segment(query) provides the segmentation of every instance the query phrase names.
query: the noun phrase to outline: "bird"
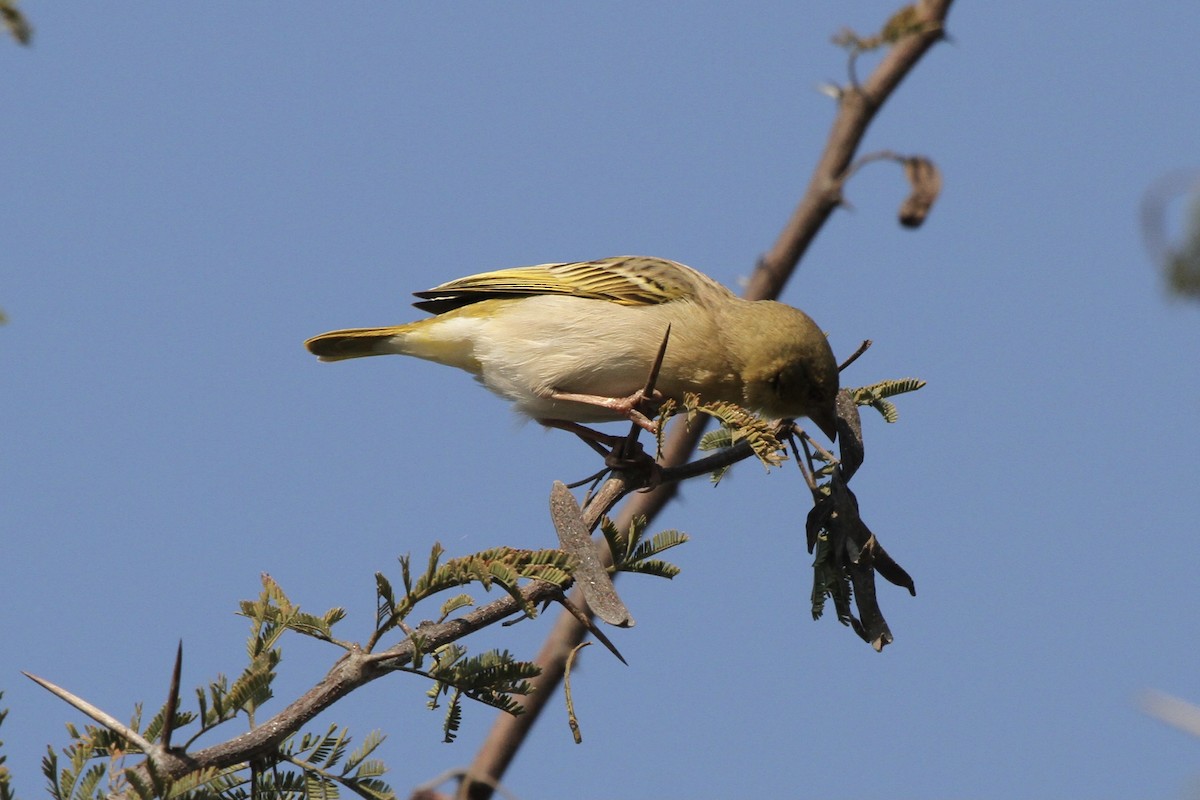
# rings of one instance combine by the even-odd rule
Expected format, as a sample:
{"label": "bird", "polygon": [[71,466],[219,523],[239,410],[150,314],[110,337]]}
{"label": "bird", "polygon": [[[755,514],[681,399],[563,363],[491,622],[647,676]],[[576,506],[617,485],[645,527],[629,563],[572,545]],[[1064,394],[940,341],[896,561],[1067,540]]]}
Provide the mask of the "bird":
{"label": "bird", "polygon": [[685,393],[697,393],[702,402],[728,401],[773,419],[809,418],[832,440],[836,440],[838,366],[825,334],[805,312],[777,301],[743,299],[703,273],[671,260],[645,256],[618,256],[591,261],[543,264],[490,271],[450,281],[418,293],[414,307],[434,315],[401,325],[334,330],[306,340],[307,350],[327,362],[387,354],[409,355],[465,370],[494,393],[513,402],[515,410],[542,423],[579,432],[581,424],[628,419],[654,430],[640,410],[648,399],[641,394],[665,334],[669,333],[652,405],[669,397],[681,402]]}

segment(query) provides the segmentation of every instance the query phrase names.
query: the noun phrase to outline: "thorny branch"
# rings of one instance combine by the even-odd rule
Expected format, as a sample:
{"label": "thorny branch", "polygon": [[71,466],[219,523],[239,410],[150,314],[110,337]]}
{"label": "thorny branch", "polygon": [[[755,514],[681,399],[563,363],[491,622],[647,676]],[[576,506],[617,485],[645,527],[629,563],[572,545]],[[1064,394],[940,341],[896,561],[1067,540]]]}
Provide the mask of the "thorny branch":
{"label": "thorny branch", "polygon": [[[189,754],[149,742],[120,721],[76,695],[37,676],[28,675],[32,680],[141,749],[153,765],[153,772],[161,779],[176,779],[199,770],[211,768],[222,769],[271,755],[290,736],[306,723],[356,689],[411,663],[417,653],[412,635],[390,648],[375,653],[354,644],[318,683],[270,719],[235,738]],[[586,607],[580,598],[564,598],[558,585],[535,581],[519,590],[523,603],[508,594],[458,617],[438,623],[426,622],[414,629],[425,653],[522,613],[524,605],[568,601]],[[625,496],[646,486],[652,475],[634,464],[631,469],[614,469],[612,475],[580,510],[579,519],[589,532],[595,530],[603,516]],[[731,463],[753,456],[751,448],[739,446],[690,464],[664,471],[660,479],[661,487],[713,469],[714,464]],[[179,668],[178,653],[172,675],[171,696],[178,697],[177,675]],[[575,625],[581,625],[572,614],[566,613]],[[150,774],[145,763],[139,770]]]}
{"label": "thorny branch", "polygon": [[[875,114],[927,51],[944,36],[944,25],[952,0],[922,0],[911,7],[924,23],[920,32],[900,39],[889,49],[864,83],[847,86],[839,95],[839,107],[826,144],[803,196],[773,247],[760,260],[743,295],[748,299],[775,299],[828,217],[841,205],[844,176]],[[587,632],[573,617],[564,614],[559,617],[536,659],[543,672],[531,681],[536,690],[523,701],[524,712],[521,716],[499,715],[467,772],[468,776],[482,775],[500,779],[562,677],[567,658]],[[643,516],[652,521],[676,493],[678,484],[673,481],[630,499],[614,522],[621,528],[627,528],[634,517]],[[704,426],[677,428],[664,444],[661,461],[668,469],[685,463],[698,444]],[[487,784],[467,782],[467,794],[473,800],[486,800],[492,792]]]}

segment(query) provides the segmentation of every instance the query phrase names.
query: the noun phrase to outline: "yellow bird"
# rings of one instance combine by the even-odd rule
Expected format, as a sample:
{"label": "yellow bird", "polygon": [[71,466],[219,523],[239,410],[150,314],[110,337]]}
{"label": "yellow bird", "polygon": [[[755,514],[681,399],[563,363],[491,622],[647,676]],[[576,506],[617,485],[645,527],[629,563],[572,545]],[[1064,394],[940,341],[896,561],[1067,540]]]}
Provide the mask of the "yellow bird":
{"label": "yellow bird", "polygon": [[463,369],[495,393],[513,402],[516,410],[546,424],[595,422],[630,419],[646,425],[636,406],[668,325],[671,333],[656,387],[663,397],[681,399],[685,392],[697,392],[703,401],[729,401],[773,418],[809,417],[832,440],[836,435],[837,362],[823,332],[806,313],[779,302],[743,300],[710,278],[680,263],[654,257],[622,256],[587,262],[546,264],[488,272],[455,280],[419,293],[415,306],[435,316],[396,326],[339,330],[315,336],[304,344],[324,362],[387,354],[408,355]]}

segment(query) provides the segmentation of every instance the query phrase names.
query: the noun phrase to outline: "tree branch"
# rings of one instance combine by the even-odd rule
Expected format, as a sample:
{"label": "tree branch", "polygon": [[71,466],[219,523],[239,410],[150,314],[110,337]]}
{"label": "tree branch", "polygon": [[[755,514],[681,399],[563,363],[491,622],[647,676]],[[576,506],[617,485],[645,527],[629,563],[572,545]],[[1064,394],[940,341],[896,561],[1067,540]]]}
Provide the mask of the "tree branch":
{"label": "tree branch", "polygon": [[[412,635],[384,651],[372,652],[352,643],[348,651],[317,684],[261,725],[228,740],[190,754],[151,743],[119,720],[71,693],[37,676],[28,675],[31,679],[142,749],[148,759],[135,769],[146,782],[152,773],[159,779],[174,780],[203,769],[231,767],[274,754],[282,743],[309,721],[359,687],[410,664],[417,654]],[[429,652],[489,626],[523,613],[526,607],[564,599],[560,585],[535,580],[519,590],[520,600],[508,594],[456,618],[437,623],[427,622],[415,629],[423,652]],[[651,474],[635,467],[629,470],[617,470],[584,505],[578,519],[589,531],[594,531],[603,516],[624,496],[643,487]],[[738,446],[690,465],[666,471],[657,480],[674,482],[753,455],[749,446]],[[177,677],[172,678],[171,698],[178,698]],[[577,626],[581,624],[568,612],[564,612]],[[575,599],[578,606],[586,608],[581,598]],[[177,655],[174,677],[178,673],[179,660]],[[664,483],[661,489],[674,483]]]}
{"label": "tree branch", "polygon": [[[902,79],[942,35],[942,25],[952,0],[923,0],[914,7],[928,25],[895,43],[861,87],[852,85],[842,91],[829,139],[804,195],[773,248],[762,257],[745,293],[748,299],[775,298],[825,220],[842,202],[841,190],[849,164],[871,120]],[[147,761],[137,769],[146,778],[152,770],[159,779],[178,779],[199,769],[231,767],[273,754],[281,744],[309,721],[355,689],[411,663],[417,655],[412,635],[385,651],[371,652],[352,644],[321,681],[266,722],[234,738],[190,754],[152,744],[124,724],[59,687],[30,675],[35,681],[146,751]],[[561,613],[537,658],[543,672],[531,681],[536,691],[524,699],[522,716],[500,715],[463,780],[470,798],[488,798],[541,711],[563,677],[566,662],[587,631],[571,613]],[[676,427],[663,445],[661,482],[651,491],[635,495],[616,518],[617,527],[627,529],[635,515],[653,519],[678,491],[678,482],[733,463],[754,454],[746,442],[688,465],[705,425],[697,425]],[[453,619],[417,627],[423,652],[428,652],[522,612],[525,608],[561,598],[560,586],[535,580],[519,590],[520,601],[509,594]],[[590,532],[621,498],[645,485],[646,473],[618,469],[582,509],[581,520]],[[587,608],[577,589],[570,598],[577,606]],[[173,699],[178,697],[177,678],[170,689]]]}
{"label": "tree branch", "polygon": [[[917,13],[927,24],[921,32],[905,37],[892,46],[862,86],[847,86],[841,93],[838,110],[825,147],[802,198],[771,250],[761,258],[743,296],[750,300],[778,298],[779,293],[825,221],[842,202],[843,176],[875,115],[904,77],[913,69],[927,50],[944,36],[944,24],[952,0],[922,0],[914,5]],[[567,658],[587,633],[571,615],[564,613],[560,615],[536,659],[543,672],[531,681],[536,690],[524,700],[521,716],[499,715],[466,774],[487,776],[498,782],[562,678]],[[636,515],[652,520],[677,493],[677,482],[668,482],[647,493],[636,495],[624,506],[615,523],[625,530]],[[668,468],[685,463],[700,439],[704,425],[694,425],[690,430],[677,427],[664,445],[662,461]],[[473,782],[467,787],[470,800],[486,800],[492,794],[489,783]],[[577,591],[572,601],[583,604]]]}

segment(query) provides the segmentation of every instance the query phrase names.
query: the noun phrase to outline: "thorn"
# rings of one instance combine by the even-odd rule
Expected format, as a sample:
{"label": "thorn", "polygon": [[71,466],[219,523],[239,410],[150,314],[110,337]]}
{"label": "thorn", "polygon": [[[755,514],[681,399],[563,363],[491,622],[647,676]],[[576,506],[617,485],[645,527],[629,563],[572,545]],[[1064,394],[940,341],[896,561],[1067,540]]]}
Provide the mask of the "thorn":
{"label": "thorn", "polygon": [[843,88],[832,82],[818,83],[816,89],[818,93],[823,94],[836,100],[840,101],[844,92]]}
{"label": "thorn", "polygon": [[[648,399],[654,396],[655,388],[664,360],[672,326],[668,324],[664,332],[663,338],[641,393],[643,397]],[[625,444],[622,455],[633,452],[635,444],[640,432],[640,426],[634,421],[625,439]]]}
{"label": "thorn", "polygon": [[46,680],[32,674],[22,671],[25,676],[105,727],[139,747],[143,753],[149,754],[154,751],[154,746],[138,733],[104,711],[62,688]]}
{"label": "thorn", "polygon": [[181,675],[182,653],[182,640],[180,639],[178,644],[164,716],[161,739],[163,748],[168,751],[171,746],[171,739],[176,721],[176,715],[179,702],[179,692]]}
{"label": "thorn", "polygon": [[664,335],[644,388],[642,392],[648,396],[653,394],[655,387],[665,356],[672,325],[668,324],[665,330]]}
{"label": "thorn", "polygon": [[[607,466],[597,472],[584,478],[572,483],[566,484],[568,489],[574,489],[590,483],[593,486],[589,489],[589,493],[601,479],[612,470]],[[608,453],[602,453],[604,456]]]}
{"label": "thorn", "polygon": [[560,593],[556,600],[565,609],[623,664],[629,666],[627,662],[611,641],[595,624],[588,614],[572,603],[566,595]]}

